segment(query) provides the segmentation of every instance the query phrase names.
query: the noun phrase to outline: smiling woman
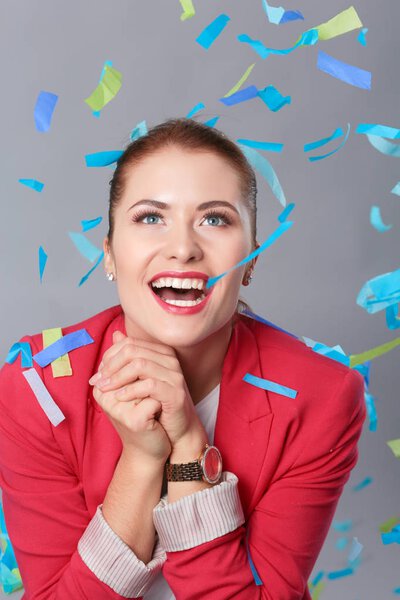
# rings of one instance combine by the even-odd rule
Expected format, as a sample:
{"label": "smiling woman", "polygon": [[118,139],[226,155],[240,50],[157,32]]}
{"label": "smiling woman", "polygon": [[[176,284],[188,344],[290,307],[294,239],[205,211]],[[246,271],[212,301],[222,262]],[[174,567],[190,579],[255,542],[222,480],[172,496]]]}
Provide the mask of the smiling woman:
{"label": "smiling woman", "polygon": [[[316,353],[289,333],[242,313],[240,285],[248,285],[258,257],[230,271],[260,245],[256,239],[256,176],[240,149],[220,131],[189,119],[172,119],[151,128],[147,134],[129,144],[119,160],[110,184],[109,231],[103,242],[106,277],[116,283],[120,304],[64,329],[63,335],[85,328],[94,342],[71,353],[72,376],[54,378],[50,366],[41,369],[35,364],[36,375],[65,417],[57,426],[51,425],[16,361],[0,370],[0,482],[7,525],[28,599],[54,598],[61,600],[140,598],[147,600],[223,600],[233,597],[243,600],[309,600],[308,579],[324,541],[341,494],[358,457],[357,446],[365,416],[363,376],[342,364]],[[267,379],[295,392],[295,401],[248,382],[247,373],[256,381]],[[37,352],[43,348],[42,334],[22,337]],[[263,585],[255,584],[248,553]],[[207,289],[207,280],[227,272],[216,284]]]}

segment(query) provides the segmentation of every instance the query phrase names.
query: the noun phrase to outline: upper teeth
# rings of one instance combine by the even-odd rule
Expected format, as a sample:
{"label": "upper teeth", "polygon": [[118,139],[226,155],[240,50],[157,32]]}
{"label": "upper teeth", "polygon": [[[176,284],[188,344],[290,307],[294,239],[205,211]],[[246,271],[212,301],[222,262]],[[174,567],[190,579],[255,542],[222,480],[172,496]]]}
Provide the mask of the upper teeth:
{"label": "upper teeth", "polygon": [[159,278],[159,279],[152,281],[151,285],[158,288],[165,287],[172,287],[181,289],[182,288],[187,289],[194,288],[202,291],[204,284],[204,280],[200,279],[180,278]]}

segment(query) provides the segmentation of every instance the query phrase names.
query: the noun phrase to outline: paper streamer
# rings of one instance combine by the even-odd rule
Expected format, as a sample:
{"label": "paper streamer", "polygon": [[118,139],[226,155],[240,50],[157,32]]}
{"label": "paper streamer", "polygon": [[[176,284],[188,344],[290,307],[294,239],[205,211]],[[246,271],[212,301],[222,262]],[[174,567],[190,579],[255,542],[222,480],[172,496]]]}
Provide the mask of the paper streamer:
{"label": "paper streamer", "polygon": [[371,207],[370,214],[370,222],[373,227],[379,232],[385,232],[389,230],[394,226],[392,225],[386,225],[383,223],[379,207],[375,205]]}
{"label": "paper streamer", "polygon": [[260,172],[261,174],[266,180],[275,196],[284,208],[286,205],[286,199],[282,188],[278,178],[270,162],[253,148],[248,147],[244,145],[239,144],[240,147],[253,168]]}
{"label": "paper streamer", "polygon": [[58,96],[50,92],[40,91],[35,105],[34,112],[34,118],[35,124],[37,131],[42,132],[48,131],[50,127],[53,114],[58,98]]}
{"label": "paper streamer", "polygon": [[373,479],[373,478],[368,476],[358,484],[352,487],[353,491],[359,491],[363,489],[372,483]]}
{"label": "paper streamer", "polygon": [[45,184],[35,179],[19,179],[18,181],[22,184],[38,192],[41,192]]}
{"label": "paper streamer", "polygon": [[[51,362],[52,373],[54,378],[72,375],[72,370],[68,354],[65,354]],[[62,329],[58,327],[47,329],[42,331],[42,335],[43,347],[46,348],[55,342],[63,337]]]}
{"label": "paper streamer", "polygon": [[388,328],[392,330],[400,328],[400,303],[391,305],[386,308],[386,323]]}
{"label": "paper streamer", "polygon": [[395,457],[399,459],[400,459],[400,439],[395,439],[387,441],[387,444],[392,451]]}
{"label": "paper streamer", "polygon": [[258,94],[271,111],[276,112],[280,110],[285,104],[291,104],[291,96],[284,97],[274,86],[271,85],[261,90],[258,90]]}
{"label": "paper streamer", "polygon": [[83,101],[89,105],[93,111],[99,111],[114,98],[120,89],[122,84],[122,73],[111,67],[106,64],[104,68],[104,75],[96,88],[89,97]]}
{"label": "paper streamer", "polygon": [[294,399],[297,395],[297,391],[293,389],[267,379],[260,378],[249,373],[246,373],[242,380],[256,387],[279,394],[286,397]]}
{"label": "paper streamer", "polygon": [[117,161],[123,153],[123,151],[102,151],[104,152],[99,152],[91,154],[85,155],[86,167],[101,167],[110,165]]}
{"label": "paper streamer", "polygon": [[340,150],[346,143],[348,139],[350,131],[350,123],[348,123],[347,127],[347,131],[343,140],[338,147],[328,153],[321,155],[316,155],[308,157],[309,162],[313,162],[324,159],[334,154]]}
{"label": "paper streamer", "polygon": [[184,21],[194,16],[195,14],[195,8],[194,8],[192,0],[180,0],[180,2],[182,6],[184,12],[180,15],[180,21]]}
{"label": "paper streamer", "polygon": [[333,135],[318,140],[304,145],[304,152],[308,152],[309,151],[325,145],[331,141],[343,135],[343,132],[341,128],[337,128],[332,134]]}
{"label": "paper streamer", "polygon": [[302,13],[298,10],[292,10],[286,11],[285,9],[285,12],[279,22],[279,25],[297,20],[304,20],[304,17]]}
{"label": "paper streamer", "polygon": [[130,135],[130,141],[134,141],[147,134],[148,132],[146,122],[147,121],[143,120],[133,129]]}
{"label": "paper streamer", "polygon": [[377,149],[380,152],[386,155],[391,156],[398,158],[400,157],[400,144],[396,144],[389,141],[379,136],[366,134],[366,136],[371,145]]}
{"label": "paper streamer", "polygon": [[215,284],[216,282],[227,274],[234,269],[248,262],[257,256],[262,252],[268,247],[272,245],[281,235],[291,227],[294,223],[290,221],[282,223],[272,235],[264,241],[262,245],[260,246],[250,254],[235,265],[230,269],[224,273],[218,276],[213,278],[209,278],[206,284],[206,288],[208,288]]}
{"label": "paper streamer", "polygon": [[369,312],[367,313],[373,314],[387,308],[388,306],[396,304],[400,299],[400,268],[399,270],[379,275],[369,280],[364,284],[359,293],[356,300],[357,304]]}
{"label": "paper streamer", "polygon": [[256,53],[264,59],[271,54],[285,55],[290,53],[300,46],[313,45],[317,43],[318,39],[318,30],[310,30],[303,33],[295,45],[289,48],[285,49],[280,49],[268,48],[263,45],[259,40],[253,40],[246,34],[240,34],[237,39],[241,42],[249,44]]}
{"label": "paper streamer", "polygon": [[65,354],[83,346],[93,343],[94,341],[87,331],[84,328],[65,335],[41,351],[33,355],[33,359],[39,366],[44,367]]}
{"label": "paper streamer", "polygon": [[335,531],[344,532],[348,531],[352,528],[353,524],[351,519],[347,519],[349,520],[341,521],[334,521],[333,524],[333,528]]}
{"label": "paper streamer", "polygon": [[347,366],[350,364],[350,359],[343,350],[339,344],[334,347],[330,347],[322,343],[315,341],[303,335],[303,339],[307,346],[309,346],[313,351],[328,357]]}
{"label": "paper streamer", "polygon": [[97,261],[93,267],[82,277],[78,285],[79,288],[90,276],[93,272],[99,265],[104,257],[104,251],[102,251]]}
{"label": "paper streamer", "polygon": [[349,567],[347,568],[335,571],[330,571],[332,572],[327,573],[327,578],[330,579],[336,579],[351,575],[355,572],[354,571],[353,568]]}
{"label": "paper streamer", "polygon": [[399,196],[400,196],[400,182],[398,182],[391,191],[391,193],[395,194]]}
{"label": "paper streamer", "polygon": [[364,89],[371,90],[371,72],[359,68],[339,60],[331,56],[320,50],[318,51],[317,68],[326,73],[348,84]]}
{"label": "paper streamer", "polygon": [[[107,60],[104,64],[101,75],[99,80],[99,84],[101,84],[102,81],[106,72],[106,66],[112,67],[112,61]],[[92,111],[93,116],[94,116],[97,118],[99,118],[101,114],[101,111],[99,110],[95,111]]]}
{"label": "paper streamer", "polygon": [[393,527],[399,523],[400,521],[400,515],[398,516],[391,517],[384,522],[379,525],[379,531],[382,533],[387,533],[391,531]]}
{"label": "paper streamer", "polygon": [[201,33],[195,40],[205,49],[209,49],[216,39],[219,36],[230,20],[230,17],[224,14],[220,14],[217,18],[212,21]]}
{"label": "paper streamer", "polygon": [[259,94],[256,86],[252,85],[245,88],[234,93],[227,97],[220,98],[219,101],[223,103],[227,106],[229,106],[258,97]]}
{"label": "paper streamer", "polygon": [[311,593],[311,600],[319,600],[322,592],[325,588],[326,587],[326,583],[322,581],[320,581],[316,586],[312,588]]}
{"label": "paper streamer", "polygon": [[366,46],[367,46],[366,33],[368,32],[368,28],[363,28],[359,34],[357,38],[357,39],[361,45]]}
{"label": "paper streamer", "polygon": [[383,137],[391,139],[400,139],[400,129],[394,128],[386,125],[374,124],[360,123],[357,127],[355,132],[358,134],[366,134]]}
{"label": "paper streamer", "polygon": [[247,79],[255,65],[255,63],[253,63],[253,64],[249,66],[243,75],[240,79],[231,89],[224,97],[226,98],[234,93],[239,90],[239,89],[242,85]]}
{"label": "paper streamer", "polygon": [[355,355],[350,355],[350,367],[352,368],[355,366],[368,360],[371,360],[388,352],[400,344],[400,337],[399,337],[387,343],[381,345],[359,354]]}
{"label": "paper streamer", "polygon": [[94,219],[88,220],[81,220],[82,230],[84,232],[94,228],[102,222],[103,217],[99,217]]}
{"label": "paper streamer", "polygon": [[335,545],[336,549],[341,550],[342,550],[346,547],[348,543],[348,539],[344,537],[342,537],[337,539]]}
{"label": "paper streamer", "polygon": [[285,144],[281,143],[262,142],[248,139],[243,139],[241,138],[236,140],[239,144],[247,146],[258,149],[265,150],[273,152],[281,152]]}
{"label": "paper streamer", "polygon": [[368,392],[364,392],[364,397],[368,415],[369,421],[369,431],[377,431],[378,421],[374,397]]}
{"label": "paper streamer", "polygon": [[282,7],[275,7],[269,6],[266,0],[262,0],[263,2],[263,7],[268,19],[270,23],[278,25],[280,22],[286,10]]}
{"label": "paper streamer", "polygon": [[359,542],[357,537],[353,537],[352,543],[348,556],[348,561],[352,562],[356,560],[359,556],[363,548],[363,545]]}
{"label": "paper streamer", "polygon": [[318,39],[322,41],[328,40],[356,29],[362,27],[362,23],[354,7],[351,6],[326,22],[312,28],[318,30]]}
{"label": "paper streamer", "polygon": [[200,111],[205,108],[205,107],[204,103],[200,102],[186,115],[186,118],[190,118]]}
{"label": "paper streamer", "polygon": [[66,418],[51,396],[40,377],[35,368],[32,368],[21,372],[22,373],[32,390],[39,404],[49,419],[53,426],[57,426]]}
{"label": "paper streamer", "polygon": [[278,221],[282,223],[286,221],[287,218],[292,211],[294,209],[295,205],[293,202],[286,207],[278,217]]}
{"label": "paper streamer", "polygon": [[382,532],[381,537],[383,544],[388,545],[386,544],[396,543],[400,544],[400,526],[396,526],[388,533],[383,533]]}
{"label": "paper streamer", "polygon": [[205,125],[212,127],[216,124],[220,117],[218,116],[217,116],[203,123]]}
{"label": "paper streamer", "polygon": [[74,232],[68,232],[69,236],[80,253],[87,259],[92,263],[96,261],[102,253],[102,250],[93,245],[83,234]]}
{"label": "paper streamer", "polygon": [[7,357],[5,361],[10,364],[14,363],[18,356],[21,355],[21,367],[23,368],[32,367],[33,365],[31,348],[29,342],[17,342],[12,345],[9,351]]}
{"label": "paper streamer", "polygon": [[47,261],[48,256],[42,246],[40,246],[39,249],[38,254],[39,264],[39,268],[40,282],[42,283],[43,274],[44,272]]}

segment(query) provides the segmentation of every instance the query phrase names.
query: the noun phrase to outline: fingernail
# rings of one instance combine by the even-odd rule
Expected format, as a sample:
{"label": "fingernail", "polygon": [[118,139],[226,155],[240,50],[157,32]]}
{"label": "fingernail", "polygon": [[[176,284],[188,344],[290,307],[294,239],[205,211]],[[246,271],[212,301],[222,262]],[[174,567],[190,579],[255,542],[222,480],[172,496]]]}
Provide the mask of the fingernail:
{"label": "fingernail", "polygon": [[89,384],[93,385],[95,383],[99,380],[101,379],[101,373],[100,371],[96,373],[89,379]]}
{"label": "fingernail", "polygon": [[101,388],[106,386],[110,383],[111,379],[109,378],[102,378],[96,381],[96,386]]}

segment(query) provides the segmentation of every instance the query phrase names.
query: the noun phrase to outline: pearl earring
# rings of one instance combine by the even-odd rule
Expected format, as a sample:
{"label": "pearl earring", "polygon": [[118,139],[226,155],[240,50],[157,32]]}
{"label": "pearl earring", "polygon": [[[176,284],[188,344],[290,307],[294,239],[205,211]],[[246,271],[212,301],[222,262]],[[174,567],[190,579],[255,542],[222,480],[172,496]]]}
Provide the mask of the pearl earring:
{"label": "pearl earring", "polygon": [[111,271],[110,273],[106,273],[106,276],[109,281],[113,281],[115,278],[114,279],[114,275]]}

